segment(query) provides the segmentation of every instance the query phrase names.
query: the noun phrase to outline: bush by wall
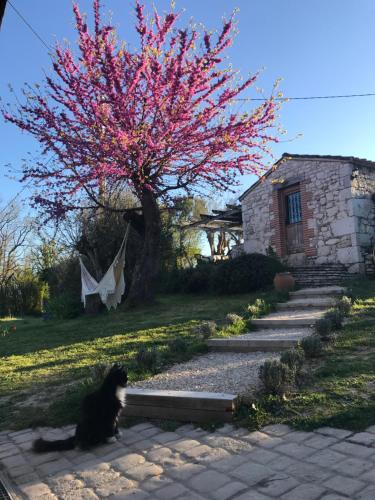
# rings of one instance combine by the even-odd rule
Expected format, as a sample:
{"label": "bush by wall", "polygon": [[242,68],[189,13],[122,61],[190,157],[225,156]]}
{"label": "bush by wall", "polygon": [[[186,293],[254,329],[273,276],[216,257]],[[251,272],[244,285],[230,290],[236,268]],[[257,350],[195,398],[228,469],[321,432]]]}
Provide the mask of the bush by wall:
{"label": "bush by wall", "polygon": [[314,335],[303,338],[301,342],[301,346],[304,352],[306,358],[310,358],[308,359],[320,357],[323,351],[323,345],[321,340],[319,336],[317,335]]}
{"label": "bush by wall", "polygon": [[259,371],[259,378],[262,383],[264,391],[268,394],[277,395],[281,396],[287,392],[289,386],[293,381],[293,374],[289,367],[281,362],[276,360],[266,360],[263,365],[260,366]]}
{"label": "bush by wall", "polygon": [[160,291],[166,293],[198,293],[231,294],[252,292],[272,284],[275,274],[284,270],[284,266],[275,258],[260,254],[246,254],[233,259],[217,262],[199,263],[196,267],[182,270],[175,269],[169,273],[163,275],[159,281],[161,282]]}

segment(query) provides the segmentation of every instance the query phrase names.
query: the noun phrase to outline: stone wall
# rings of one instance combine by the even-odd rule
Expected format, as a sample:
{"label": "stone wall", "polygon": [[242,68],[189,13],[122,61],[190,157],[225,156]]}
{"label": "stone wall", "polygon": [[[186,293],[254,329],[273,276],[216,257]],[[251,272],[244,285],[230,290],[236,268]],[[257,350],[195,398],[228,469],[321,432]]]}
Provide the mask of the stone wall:
{"label": "stone wall", "polygon": [[[375,220],[375,205],[371,199],[371,195],[375,190],[375,167],[358,167],[349,160],[325,158],[292,158],[281,161],[278,168],[241,197],[244,228],[244,246],[246,253],[256,252],[265,253],[270,245],[284,261],[291,265],[337,263],[346,264],[350,272],[364,272],[364,246],[369,244],[374,234]],[[283,222],[280,218],[280,189],[298,183],[300,187],[303,218],[304,253],[298,254],[286,255],[285,238],[283,231]]]}
{"label": "stone wall", "polygon": [[358,240],[360,246],[363,250],[370,249],[375,245],[375,168],[371,169],[372,168],[361,167],[361,168],[353,170],[352,190],[353,198],[353,207],[354,215],[356,216]]}

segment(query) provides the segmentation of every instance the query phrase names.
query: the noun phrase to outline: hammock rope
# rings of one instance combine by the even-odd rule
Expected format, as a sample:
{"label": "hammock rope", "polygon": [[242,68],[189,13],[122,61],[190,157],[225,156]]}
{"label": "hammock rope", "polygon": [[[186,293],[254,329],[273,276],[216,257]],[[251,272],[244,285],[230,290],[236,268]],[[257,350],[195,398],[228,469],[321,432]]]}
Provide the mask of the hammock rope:
{"label": "hammock rope", "polygon": [[112,307],[117,309],[117,305],[121,303],[121,299],[125,291],[126,286],[124,276],[125,256],[127,243],[129,234],[130,224],[128,224],[125,233],[121,246],[112,263],[105,274],[99,282],[97,282],[87,269],[83,262],[81,254],[79,258],[81,273],[81,283],[82,285],[81,298],[86,308],[86,297],[90,295],[98,294],[102,302],[107,308],[109,311]]}

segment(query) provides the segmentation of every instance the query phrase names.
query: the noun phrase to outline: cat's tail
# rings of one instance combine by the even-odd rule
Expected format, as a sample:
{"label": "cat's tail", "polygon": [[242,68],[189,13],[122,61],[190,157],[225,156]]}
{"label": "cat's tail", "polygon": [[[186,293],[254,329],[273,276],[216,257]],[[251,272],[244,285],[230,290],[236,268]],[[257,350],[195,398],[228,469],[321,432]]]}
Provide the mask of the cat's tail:
{"label": "cat's tail", "polygon": [[73,436],[66,439],[61,440],[57,440],[51,441],[40,438],[34,441],[32,446],[33,451],[37,453],[41,453],[55,451],[61,451],[74,449],[76,445],[76,441],[75,436]]}

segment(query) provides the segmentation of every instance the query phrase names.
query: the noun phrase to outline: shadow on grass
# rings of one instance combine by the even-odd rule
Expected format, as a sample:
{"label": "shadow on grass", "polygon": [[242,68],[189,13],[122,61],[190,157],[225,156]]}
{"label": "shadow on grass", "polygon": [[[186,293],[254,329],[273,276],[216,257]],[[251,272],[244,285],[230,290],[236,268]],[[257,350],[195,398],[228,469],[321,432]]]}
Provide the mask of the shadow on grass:
{"label": "shadow on grass", "polygon": [[70,348],[76,344],[92,340],[121,335],[135,338],[159,328],[164,328],[169,330],[175,326],[177,334],[181,324],[193,321],[208,320],[222,320],[228,312],[242,312],[247,304],[254,299],[254,294],[226,297],[188,296],[178,296],[162,297],[158,304],[132,310],[105,312],[97,317],[89,317],[85,316],[74,319],[62,321],[45,321],[35,318],[28,318],[17,323],[17,331],[10,334],[2,340],[0,347],[0,356],[22,355],[48,349],[61,348]]}

